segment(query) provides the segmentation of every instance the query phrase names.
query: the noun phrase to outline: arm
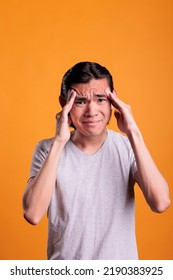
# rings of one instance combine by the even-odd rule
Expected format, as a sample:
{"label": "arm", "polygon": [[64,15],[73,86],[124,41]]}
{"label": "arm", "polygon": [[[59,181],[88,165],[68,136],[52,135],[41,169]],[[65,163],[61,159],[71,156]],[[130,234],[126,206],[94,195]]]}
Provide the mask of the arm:
{"label": "arm", "polygon": [[141,189],[148,204],[153,211],[160,213],[164,211],[168,208],[170,204],[169,191],[167,183],[154,162],[146,146],[142,136],[141,132],[136,123],[133,117],[130,106],[123,102],[117,97],[115,92],[111,93],[110,91],[106,91],[108,98],[110,98],[112,105],[116,108],[115,115],[119,129],[126,134],[130,142],[135,156],[137,167],[137,171],[135,175],[135,179]]}
{"label": "arm", "polygon": [[57,115],[57,128],[56,135],[52,144],[50,150],[46,159],[44,163],[37,176],[33,178],[29,181],[24,193],[23,198],[24,217],[29,223],[33,224],[37,224],[41,219],[46,212],[49,206],[52,194],[55,184],[56,180],[57,170],[61,154],[66,143],[70,137],[69,122],[68,115],[73,105],[76,93],[73,91],[67,103],[63,108],[62,112]]}

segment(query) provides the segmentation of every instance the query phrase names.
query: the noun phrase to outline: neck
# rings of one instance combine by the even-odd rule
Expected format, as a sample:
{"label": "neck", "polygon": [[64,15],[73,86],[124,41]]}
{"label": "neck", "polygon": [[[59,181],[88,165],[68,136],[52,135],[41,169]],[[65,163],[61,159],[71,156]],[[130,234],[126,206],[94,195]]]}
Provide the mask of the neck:
{"label": "neck", "polygon": [[89,136],[81,134],[78,130],[76,130],[72,133],[71,137],[71,141],[80,149],[89,154],[92,154],[96,152],[102,146],[105,141],[107,137],[107,129],[105,129],[101,134],[97,135],[89,135]]}

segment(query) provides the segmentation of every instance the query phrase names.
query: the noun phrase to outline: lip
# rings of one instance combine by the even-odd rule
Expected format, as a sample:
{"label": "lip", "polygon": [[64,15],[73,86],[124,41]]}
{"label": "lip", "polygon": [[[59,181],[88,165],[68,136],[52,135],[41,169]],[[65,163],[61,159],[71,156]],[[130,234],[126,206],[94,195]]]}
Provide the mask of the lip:
{"label": "lip", "polygon": [[99,120],[97,121],[83,121],[82,123],[87,126],[95,126],[101,121]]}

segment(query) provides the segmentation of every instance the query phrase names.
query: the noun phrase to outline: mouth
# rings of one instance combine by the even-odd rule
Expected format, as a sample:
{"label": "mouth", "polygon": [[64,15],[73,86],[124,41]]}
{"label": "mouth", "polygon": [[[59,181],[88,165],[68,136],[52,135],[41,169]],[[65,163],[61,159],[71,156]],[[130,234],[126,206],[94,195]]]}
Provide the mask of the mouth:
{"label": "mouth", "polygon": [[92,127],[98,125],[99,122],[100,124],[101,120],[97,120],[99,121],[83,121],[83,123],[82,121],[83,125],[87,126],[91,126]]}

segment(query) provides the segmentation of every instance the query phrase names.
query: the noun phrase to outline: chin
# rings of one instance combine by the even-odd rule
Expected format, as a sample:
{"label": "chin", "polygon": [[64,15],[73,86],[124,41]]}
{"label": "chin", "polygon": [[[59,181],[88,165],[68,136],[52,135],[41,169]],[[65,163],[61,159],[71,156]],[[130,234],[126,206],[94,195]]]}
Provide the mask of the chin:
{"label": "chin", "polygon": [[85,136],[99,136],[105,132],[106,128],[105,126],[103,129],[86,129],[88,130],[84,129],[86,130],[80,130],[82,131],[78,130],[78,131]]}

